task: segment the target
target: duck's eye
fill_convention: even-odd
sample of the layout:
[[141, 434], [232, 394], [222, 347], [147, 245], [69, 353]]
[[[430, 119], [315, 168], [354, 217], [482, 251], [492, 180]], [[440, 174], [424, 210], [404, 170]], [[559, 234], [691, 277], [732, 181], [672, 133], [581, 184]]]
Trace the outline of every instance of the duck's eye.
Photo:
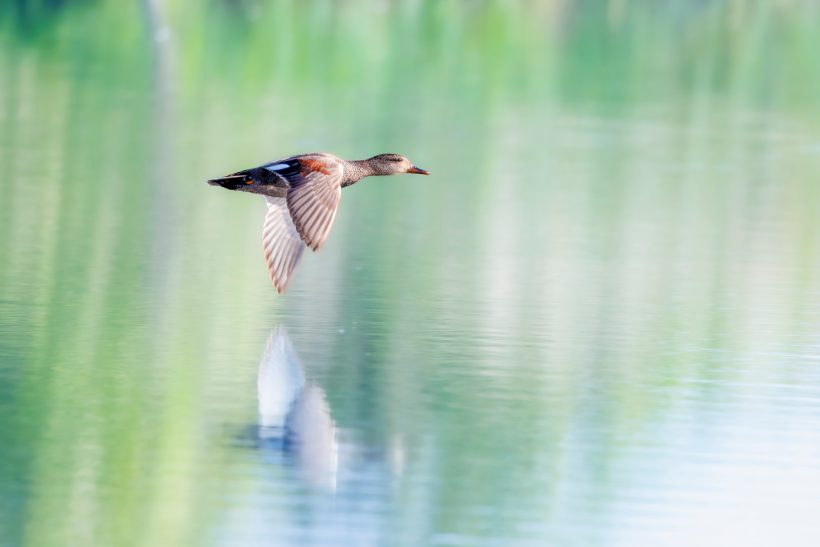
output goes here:
[[398, 162], [402, 161], [401, 158], [392, 157], [394, 158], [390, 158], [390, 161]]

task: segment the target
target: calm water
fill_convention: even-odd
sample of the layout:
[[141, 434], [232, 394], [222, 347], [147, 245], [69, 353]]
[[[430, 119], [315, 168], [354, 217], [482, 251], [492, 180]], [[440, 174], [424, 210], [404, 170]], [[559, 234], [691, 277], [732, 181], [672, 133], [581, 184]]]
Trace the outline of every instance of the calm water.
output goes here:
[[[16, 2], [0, 13], [0, 546], [457, 545], [820, 545], [820, 89], [820, 10], [806, 2], [394, 2], [110, 2]], [[259, 198], [206, 186], [204, 179], [289, 154], [322, 149], [353, 158], [389, 151], [404, 153], [434, 176], [370, 179], [346, 191], [327, 247], [305, 258], [286, 296], [278, 297], [268, 283], [259, 244], [264, 206]]]

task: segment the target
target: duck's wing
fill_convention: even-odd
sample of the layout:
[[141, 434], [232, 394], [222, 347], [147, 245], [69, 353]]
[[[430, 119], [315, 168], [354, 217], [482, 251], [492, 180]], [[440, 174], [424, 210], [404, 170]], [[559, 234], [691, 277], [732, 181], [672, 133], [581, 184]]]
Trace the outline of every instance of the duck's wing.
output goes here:
[[284, 292], [292, 277], [293, 272], [304, 252], [305, 246], [292, 220], [289, 212], [286, 198], [265, 197], [268, 208], [263, 227], [263, 246], [264, 254], [272, 284], [280, 294]]
[[263, 168], [283, 178], [288, 182], [287, 203], [291, 218], [302, 240], [314, 251], [320, 248], [326, 240], [335, 217], [340, 199], [344, 168], [342, 162], [337, 158], [328, 154], [306, 154], [288, 158], [267, 164]]

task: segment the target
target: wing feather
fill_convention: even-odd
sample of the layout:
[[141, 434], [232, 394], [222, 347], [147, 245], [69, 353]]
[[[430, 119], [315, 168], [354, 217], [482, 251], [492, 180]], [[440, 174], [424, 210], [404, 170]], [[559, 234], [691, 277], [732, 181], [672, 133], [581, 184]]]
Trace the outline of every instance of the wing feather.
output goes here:
[[305, 246], [291, 218], [285, 198], [278, 198], [266, 197], [268, 209], [263, 226], [263, 245], [264, 255], [272, 284], [280, 294], [285, 291], [292, 277], [293, 271], [298, 264], [303, 254]]
[[287, 195], [287, 203], [292, 221], [303, 241], [315, 251], [323, 245], [330, 231], [340, 201], [343, 166], [337, 161], [318, 155], [308, 159], [300, 158], [302, 168], [297, 176], [287, 177], [290, 185]]

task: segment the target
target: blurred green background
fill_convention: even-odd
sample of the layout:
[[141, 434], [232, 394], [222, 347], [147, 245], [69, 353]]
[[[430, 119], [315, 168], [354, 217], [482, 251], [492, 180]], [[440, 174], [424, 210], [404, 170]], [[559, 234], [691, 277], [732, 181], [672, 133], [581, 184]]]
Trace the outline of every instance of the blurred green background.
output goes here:
[[[820, 6], [807, 0], [424, 1], [13, 0], [0, 7], [0, 545], [168, 546], [237, 545], [818, 545], [820, 536], [820, 214]], [[353, 160], [386, 151], [405, 154], [433, 176], [368, 179], [345, 193], [331, 236], [321, 252], [306, 256], [284, 298], [269, 286], [260, 248], [263, 202], [257, 197], [206, 186], [203, 180], [295, 153], [325, 150]], [[271, 430], [260, 405], [270, 385], [256, 379], [260, 360], [271, 367], [300, 366], [307, 382], [296, 407], [308, 409]]]

